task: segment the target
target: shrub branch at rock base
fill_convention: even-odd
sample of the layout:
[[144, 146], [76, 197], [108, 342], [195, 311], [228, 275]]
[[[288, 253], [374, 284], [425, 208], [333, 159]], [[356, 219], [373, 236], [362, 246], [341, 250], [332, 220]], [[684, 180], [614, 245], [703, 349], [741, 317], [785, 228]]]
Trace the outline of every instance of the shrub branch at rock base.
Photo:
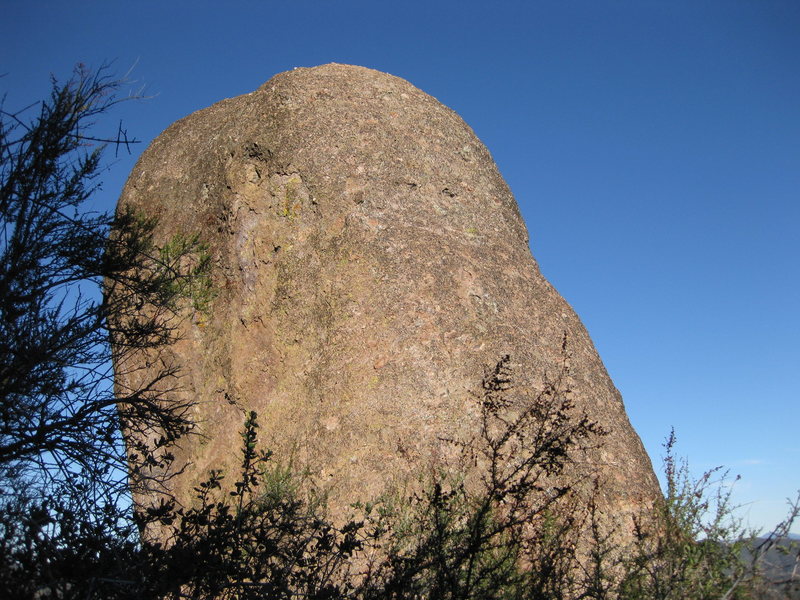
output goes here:
[[[159, 520], [171, 532], [168, 543], [149, 547], [149, 563], [165, 565], [162, 581], [170, 581], [174, 587], [158, 591], [171, 597], [222, 598], [497, 599], [607, 599], [630, 600], [791, 598], [788, 586], [769, 586], [762, 576], [758, 556], [742, 559], [742, 549], [753, 540], [734, 518], [726, 481], [714, 479], [715, 470], [693, 480], [685, 463], [674, 459], [674, 436], [669, 437], [665, 462], [668, 490], [655, 515], [638, 519], [635, 542], [628, 548], [618, 548], [613, 524], [597, 512], [596, 504], [567, 485], [548, 492], [541, 477], [562, 471], [572, 452], [561, 452], [565, 445], [576, 450], [599, 439], [601, 430], [579, 418], [565, 418], [571, 407], [568, 396], [551, 384], [512, 418], [501, 416], [521, 402], [510, 395], [512, 378], [506, 357], [483, 378], [482, 392], [475, 395], [487, 427], [472, 444], [459, 443], [465, 454], [489, 457], [479, 489], [473, 489], [451, 473], [436, 473], [421, 481], [419, 489], [404, 498], [388, 497], [356, 509], [356, 517], [337, 527], [325, 513], [323, 504], [306, 502], [298, 494], [302, 484], [287, 484], [288, 472], [282, 471], [280, 484], [268, 487], [271, 455], [257, 452], [257, 421], [254, 412], [248, 417], [243, 437], [242, 470], [226, 501], [214, 495], [222, 486], [219, 472], [197, 489], [198, 506], [187, 511], [170, 506]], [[776, 533], [785, 536], [799, 508], [796, 502]], [[542, 437], [522, 434], [535, 426], [550, 433]], [[504, 459], [513, 448], [516, 462]], [[528, 413], [545, 421], [527, 420]]]
[[[656, 522], [641, 520], [636, 544], [622, 552], [614, 546], [613, 528], [595, 513], [595, 504], [565, 485], [548, 494], [542, 476], [562, 471], [571, 454], [562, 450], [597, 442], [598, 431], [580, 418], [571, 420], [562, 416], [569, 408], [568, 396], [549, 386], [498, 429], [493, 420], [519, 404], [504, 387], [490, 403], [476, 393], [487, 428], [472, 444], [459, 443], [464, 454], [490, 457], [476, 490], [451, 474], [433, 473], [407, 499], [387, 498], [354, 509], [356, 516], [337, 526], [325, 512], [324, 503], [307, 501], [285, 467], [277, 475], [273, 455], [259, 450], [257, 415], [251, 412], [244, 424], [240, 470], [235, 482], [227, 486], [223, 474], [215, 470], [196, 489], [196, 504], [184, 508], [169, 500], [138, 512], [138, 526], [157, 525], [161, 531], [160, 541], [133, 543], [115, 535], [112, 525], [88, 531], [72, 513], [53, 511], [43, 513], [60, 534], [37, 546], [33, 519], [15, 521], [31, 531], [17, 536], [16, 551], [28, 548], [27, 564], [60, 568], [61, 579], [24, 585], [19, 573], [6, 563], [3, 582], [28, 592], [20, 597], [46, 597], [45, 588], [55, 597], [152, 598], [215, 598], [494, 599], [585, 599], [766, 598], [754, 560], [750, 572], [736, 559], [742, 533], [721, 524], [731, 515], [726, 495], [719, 496], [709, 476], [694, 483], [684, 465], [668, 471], [669, 490]], [[546, 420], [544, 437], [524, 436], [525, 427], [542, 424], [524, 417], [528, 412]], [[709, 498], [724, 500], [708, 523]], [[528, 453], [509, 463], [505, 458], [511, 449]], [[798, 509], [796, 504], [782, 530], [786, 532]], [[74, 561], [84, 561], [82, 569], [69, 569]], [[698, 530], [716, 538], [696, 539]], [[669, 442], [667, 464], [675, 464]], [[523, 503], [525, 489], [534, 496]], [[122, 559], [126, 569], [113, 562]]]

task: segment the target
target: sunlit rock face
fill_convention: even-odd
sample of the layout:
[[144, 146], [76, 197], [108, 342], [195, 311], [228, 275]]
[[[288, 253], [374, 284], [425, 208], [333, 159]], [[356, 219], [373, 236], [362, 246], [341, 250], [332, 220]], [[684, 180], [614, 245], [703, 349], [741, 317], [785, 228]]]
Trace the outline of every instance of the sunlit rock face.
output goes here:
[[157, 363], [141, 362], [142, 370], [120, 369], [129, 378], [141, 377], [162, 364], [178, 365], [182, 374], [176, 396], [195, 399], [199, 436], [186, 439], [178, 451], [176, 468], [186, 469], [169, 483], [181, 501], [191, 503], [194, 486], [213, 468], [233, 469], [239, 455], [239, 435], [246, 411], [258, 411], [262, 443], [274, 452], [275, 459], [308, 471], [310, 484], [326, 490], [333, 510], [408, 486], [438, 469], [463, 471], [467, 480], [477, 480], [458, 443], [474, 439], [480, 420], [479, 392], [484, 369], [508, 354], [514, 373], [514, 402], [523, 404], [549, 380], [564, 376], [577, 408], [610, 432], [572, 468], [599, 481], [598, 502], [605, 514], [630, 514], [651, 503], [659, 492], [650, 461], [629, 423], [621, 400], [579, 318], [541, 274], [529, 248], [527, 231], [514, 198], [487, 150], [457, 114], [402, 79], [361, 67], [332, 64], [278, 74], [253, 93], [220, 102], [173, 124], [143, 153], [126, 186], [119, 205], [159, 218], [158, 240], [199, 233], [213, 257], [214, 298], [206, 312], [186, 308], [179, 341], [164, 351]]

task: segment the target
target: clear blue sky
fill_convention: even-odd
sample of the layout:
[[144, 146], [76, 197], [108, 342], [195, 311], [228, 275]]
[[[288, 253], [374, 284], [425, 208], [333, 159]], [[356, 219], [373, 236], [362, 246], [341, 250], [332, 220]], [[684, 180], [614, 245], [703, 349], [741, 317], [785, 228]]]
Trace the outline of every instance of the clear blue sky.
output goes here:
[[[50, 72], [64, 79], [78, 60], [95, 66], [112, 59], [119, 74], [136, 64], [133, 74], [154, 98], [118, 110], [130, 133], [148, 143], [173, 121], [223, 98], [250, 92], [278, 71], [330, 62], [359, 64], [401, 76], [459, 112], [490, 149], [517, 198], [530, 231], [532, 249], [544, 273], [581, 316], [624, 399], [632, 421], [658, 468], [664, 438], [675, 426], [680, 449], [697, 472], [721, 464], [742, 475], [734, 494], [754, 526], [770, 526], [784, 514], [785, 500], [800, 487], [800, 268], [800, 3], [794, 0], [461, 1], [292, 0], [228, 1], [0, 1], [0, 89], [7, 92], [6, 108], [20, 106], [45, 94]], [[123, 158], [109, 172], [97, 205], [111, 210], [134, 159]]]

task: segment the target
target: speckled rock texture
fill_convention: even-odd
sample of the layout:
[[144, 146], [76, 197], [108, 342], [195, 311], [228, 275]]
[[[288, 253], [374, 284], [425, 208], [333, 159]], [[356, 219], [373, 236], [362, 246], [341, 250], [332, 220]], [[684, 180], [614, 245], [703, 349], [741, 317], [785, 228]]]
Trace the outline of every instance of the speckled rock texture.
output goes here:
[[[427, 471], [454, 464], [452, 439], [465, 439], [476, 429], [480, 414], [471, 390], [479, 389], [485, 367], [510, 354], [517, 392], [540, 390], [544, 379], [558, 375], [563, 362], [562, 341], [567, 334], [572, 389], [577, 406], [610, 432], [581, 468], [600, 477], [600, 510], [613, 514], [636, 512], [660, 494], [650, 461], [629, 422], [620, 398], [579, 318], [539, 272], [517, 204], [487, 150], [457, 114], [402, 79], [361, 67], [332, 64], [278, 74], [253, 93], [222, 101], [175, 123], [153, 142], [132, 172], [119, 203], [159, 218], [158, 237], [164, 241], [179, 233], [199, 233], [212, 252], [215, 295], [208, 314], [189, 314], [181, 326], [182, 340], [166, 350], [160, 359], [183, 369], [178, 394], [196, 399], [196, 416], [201, 436], [188, 439], [177, 453], [179, 465], [188, 465], [171, 483], [179, 499], [190, 503], [194, 487], [211, 469], [236, 465], [245, 411], [258, 411], [263, 444], [273, 450], [277, 460], [307, 469], [312, 484], [326, 490], [334, 509], [408, 485]], [[147, 368], [124, 377], [142, 377]]]

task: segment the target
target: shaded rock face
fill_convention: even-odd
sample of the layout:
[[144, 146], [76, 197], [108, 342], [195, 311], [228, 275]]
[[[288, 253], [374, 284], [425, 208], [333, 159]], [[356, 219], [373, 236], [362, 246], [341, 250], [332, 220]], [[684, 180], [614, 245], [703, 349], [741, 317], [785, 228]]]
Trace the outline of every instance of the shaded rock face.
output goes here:
[[[587, 458], [583, 468], [600, 477], [600, 510], [630, 514], [659, 495], [651, 464], [625, 413], [623, 404], [578, 317], [541, 274], [529, 250], [527, 232], [513, 197], [486, 148], [455, 113], [402, 79], [360, 67], [333, 64], [279, 74], [253, 93], [222, 101], [175, 123], [153, 142], [132, 172], [119, 204], [159, 218], [158, 238], [164, 241], [179, 233], [199, 233], [211, 250], [216, 294], [208, 314], [193, 314], [181, 324], [182, 340], [166, 350], [161, 359], [182, 369], [179, 394], [197, 400], [196, 417], [202, 436], [187, 440], [178, 453], [178, 463], [189, 465], [171, 484], [179, 499], [190, 503], [193, 487], [213, 467], [235, 467], [245, 411], [258, 411], [263, 443], [275, 452], [275, 459], [307, 468], [313, 483], [328, 490], [333, 507], [373, 498], [388, 489], [403, 487], [423, 473], [455, 462], [452, 439], [467, 439], [478, 425], [479, 411], [471, 391], [479, 388], [484, 367], [510, 354], [517, 390], [540, 390], [544, 379], [559, 374], [563, 362], [562, 341], [567, 335], [572, 390], [577, 407], [610, 432]], [[145, 374], [125, 369], [130, 379]]]

